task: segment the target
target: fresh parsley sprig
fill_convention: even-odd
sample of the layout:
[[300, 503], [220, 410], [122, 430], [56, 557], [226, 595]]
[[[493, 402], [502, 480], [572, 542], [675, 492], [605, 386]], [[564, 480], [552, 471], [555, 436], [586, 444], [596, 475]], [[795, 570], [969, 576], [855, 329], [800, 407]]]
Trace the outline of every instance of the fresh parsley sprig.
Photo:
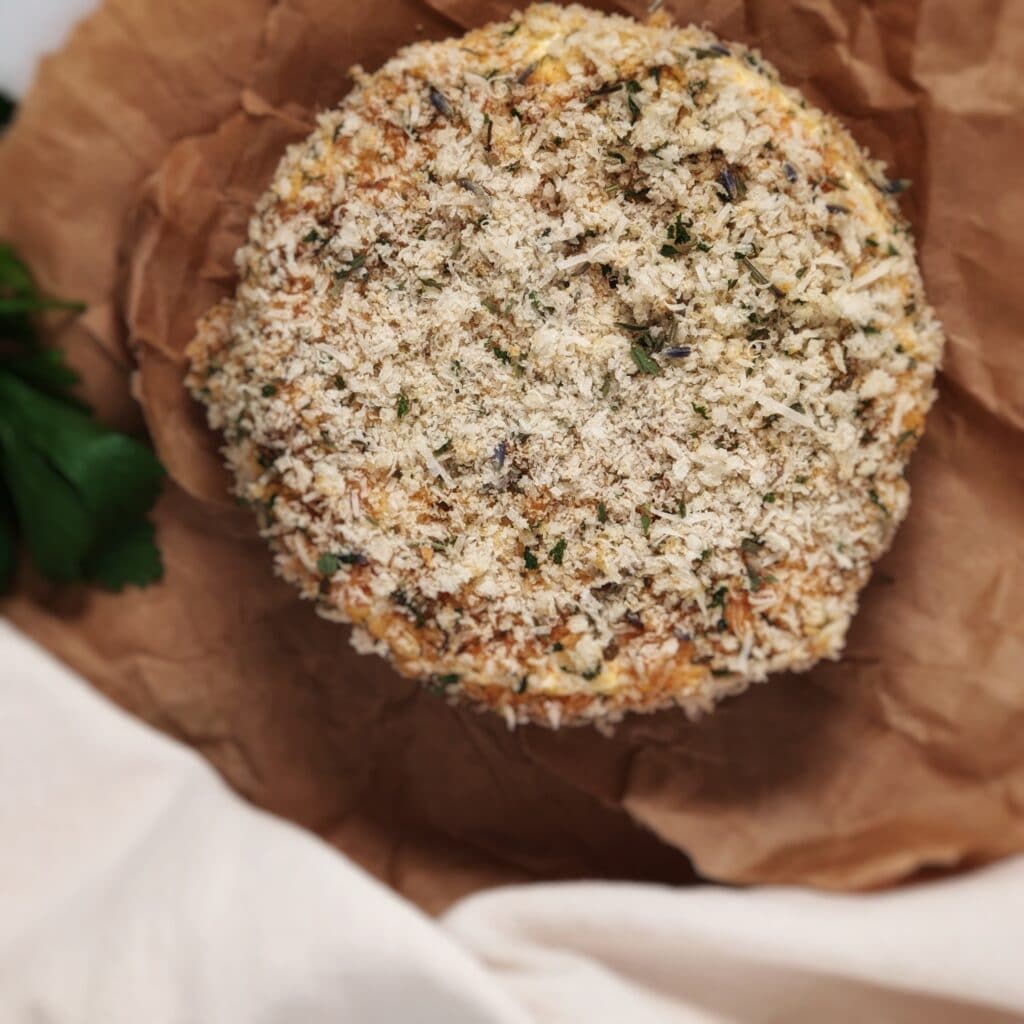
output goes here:
[[42, 312], [79, 309], [78, 305], [41, 294], [27, 268], [10, 246], [0, 244], [0, 593], [10, 587], [20, 546], [24, 546], [42, 575], [59, 583], [85, 580], [116, 591], [128, 584], [145, 586], [162, 578], [163, 566], [147, 516], [159, 493], [163, 469], [149, 448], [142, 442], [101, 425], [70, 391], [79, 379], [60, 353], [40, 346], [32, 319]]

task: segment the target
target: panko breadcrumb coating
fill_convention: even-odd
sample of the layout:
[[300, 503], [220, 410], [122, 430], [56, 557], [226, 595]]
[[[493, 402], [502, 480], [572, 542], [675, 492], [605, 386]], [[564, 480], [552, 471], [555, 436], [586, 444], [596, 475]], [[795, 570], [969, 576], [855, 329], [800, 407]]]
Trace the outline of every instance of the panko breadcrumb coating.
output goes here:
[[327, 618], [354, 624], [353, 642], [448, 695], [497, 710], [511, 722], [578, 723], [676, 704], [694, 712], [777, 671], [839, 655], [860, 591], [909, 506], [904, 469], [923, 428], [944, 338], [923, 293], [911, 238], [892, 195], [898, 189], [834, 119], [812, 108], [756, 53], [696, 29], [544, 5], [456, 40], [412, 45], [371, 76], [356, 68], [354, 90], [304, 142], [289, 149], [251, 221], [235, 298], [210, 310], [190, 348], [190, 386], [223, 436], [238, 495], [256, 508], [280, 570]]

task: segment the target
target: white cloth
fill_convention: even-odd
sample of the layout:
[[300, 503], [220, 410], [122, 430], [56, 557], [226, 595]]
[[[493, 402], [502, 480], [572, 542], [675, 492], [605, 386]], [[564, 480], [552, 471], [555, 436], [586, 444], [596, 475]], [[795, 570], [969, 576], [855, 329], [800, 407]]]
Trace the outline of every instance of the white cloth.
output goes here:
[[1024, 1018], [1024, 860], [892, 893], [846, 897], [787, 890], [736, 891], [586, 883], [517, 887], [476, 895], [435, 924], [314, 837], [248, 806], [232, 794], [198, 756], [124, 714], [0, 620], [0, 1022], [66, 1024], [308, 1024], [362, 1022], [664, 1024], [729, 1021], [842, 1022], [867, 1021], [975, 1024]]

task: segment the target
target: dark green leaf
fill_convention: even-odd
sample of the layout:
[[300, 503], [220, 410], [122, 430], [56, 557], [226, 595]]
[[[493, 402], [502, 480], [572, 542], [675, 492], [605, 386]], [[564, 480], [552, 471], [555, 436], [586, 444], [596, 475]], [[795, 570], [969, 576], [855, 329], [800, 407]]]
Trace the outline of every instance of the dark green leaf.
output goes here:
[[4, 475], [26, 543], [34, 562], [46, 578], [66, 583], [82, 577], [84, 559], [98, 537], [88, 508], [74, 487], [51, 466], [46, 459], [22, 443], [9, 424], [0, 419], [0, 449]]
[[8, 590], [12, 581], [17, 559], [17, 527], [14, 508], [4, 487], [0, 481], [0, 596]]
[[118, 592], [128, 585], [144, 587], [162, 580], [164, 569], [160, 553], [155, 543], [155, 531], [153, 525], [145, 519], [139, 519], [127, 528], [113, 533], [90, 554], [84, 563], [84, 576], [108, 590]]
[[26, 383], [39, 390], [73, 404], [84, 412], [86, 408], [70, 394], [70, 390], [78, 381], [78, 376], [65, 362], [63, 353], [59, 350], [34, 347], [23, 353], [11, 356], [3, 360], [2, 369], [16, 376]]
[[163, 470], [150, 449], [137, 440], [110, 430], [80, 411], [47, 395], [35, 392], [15, 378], [0, 375], [0, 416], [14, 427], [21, 448], [29, 448], [42, 455], [76, 490], [94, 518], [100, 533], [126, 519], [144, 515], [153, 504], [159, 491]]
[[15, 101], [4, 93], [0, 93], [0, 130], [6, 127], [12, 120], [16, 109], [16, 105]]
[[0, 509], [0, 585], [10, 576], [15, 538], [20, 534], [43, 575], [58, 582], [91, 579], [111, 589], [121, 589], [127, 582], [144, 585], [160, 578], [163, 569], [153, 539], [153, 527], [143, 519], [158, 495], [163, 470], [152, 453], [143, 443], [104, 427], [70, 393], [78, 377], [66, 364], [61, 353], [37, 346], [30, 314], [43, 309], [77, 309], [78, 305], [40, 295], [28, 270], [9, 245], [0, 245], [0, 325], [5, 340], [22, 344], [0, 362], [0, 491], [9, 496]]

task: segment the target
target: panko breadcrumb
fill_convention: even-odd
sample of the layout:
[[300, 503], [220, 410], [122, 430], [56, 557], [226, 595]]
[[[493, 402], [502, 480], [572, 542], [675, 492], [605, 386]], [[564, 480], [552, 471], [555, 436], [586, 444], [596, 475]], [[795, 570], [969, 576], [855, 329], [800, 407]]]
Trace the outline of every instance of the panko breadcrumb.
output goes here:
[[498, 710], [510, 723], [602, 721], [674, 704], [695, 712], [781, 669], [802, 669], [839, 654], [862, 587], [908, 507], [905, 465], [922, 431], [944, 338], [922, 290], [912, 241], [892, 195], [900, 189], [835, 120], [807, 105], [756, 52], [656, 16], [645, 24], [580, 8], [542, 5], [456, 40], [413, 44], [372, 75], [355, 68], [355, 88], [306, 141], [289, 149], [250, 223], [236, 295], [203, 318], [190, 349], [190, 387], [224, 437], [239, 496], [256, 508], [280, 570], [327, 618], [354, 624], [353, 642], [447, 695]]

